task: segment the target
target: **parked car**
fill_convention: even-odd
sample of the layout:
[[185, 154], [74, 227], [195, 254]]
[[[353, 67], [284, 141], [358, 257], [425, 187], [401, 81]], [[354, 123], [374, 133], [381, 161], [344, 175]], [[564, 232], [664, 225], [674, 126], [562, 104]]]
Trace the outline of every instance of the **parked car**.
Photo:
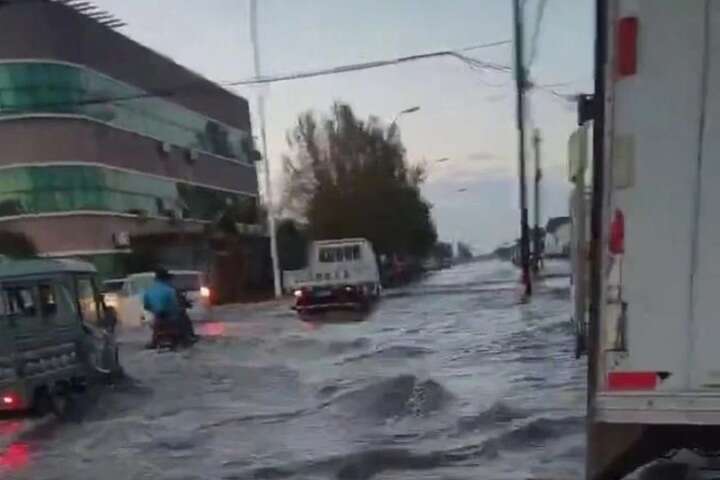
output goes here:
[[11, 411], [34, 409], [42, 411], [49, 409], [59, 414], [63, 412], [73, 392], [80, 391], [86, 383], [121, 372], [118, 348], [114, 335], [115, 315], [112, 309], [103, 304], [99, 291], [95, 268], [89, 263], [71, 260], [37, 260], [11, 261], [0, 263], [0, 410]]
[[299, 313], [306, 313], [323, 310], [344, 309], [365, 309], [380, 296], [381, 290], [377, 258], [369, 241], [358, 238], [313, 242], [310, 248], [309, 265], [304, 281], [299, 282], [294, 293], [296, 298], [294, 309]]
[[[143, 309], [143, 294], [151, 286], [155, 279], [155, 275], [152, 271], [129, 275], [125, 281], [118, 302], [118, 315], [121, 325], [130, 327], [150, 325], [152, 319], [152, 314]], [[188, 301], [190, 305], [187, 312], [192, 322], [208, 321], [212, 319], [212, 310], [210, 301], [211, 293], [204, 274], [200, 271], [186, 270], [170, 270], [173, 285]]]

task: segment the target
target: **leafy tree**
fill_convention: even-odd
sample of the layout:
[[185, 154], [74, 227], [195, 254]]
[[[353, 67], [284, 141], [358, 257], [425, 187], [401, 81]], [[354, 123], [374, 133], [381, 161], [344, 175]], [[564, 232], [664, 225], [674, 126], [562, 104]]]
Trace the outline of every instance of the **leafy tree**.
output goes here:
[[453, 255], [453, 248], [451, 243], [443, 242], [437, 242], [433, 249], [432, 253], [436, 258], [441, 259], [452, 259]]
[[306, 267], [307, 243], [308, 245], [306, 234], [294, 220], [290, 219], [283, 219], [276, 225], [279, 262], [282, 270], [298, 270]]
[[422, 166], [409, 166], [397, 128], [393, 125], [387, 128], [374, 117], [365, 120], [357, 119], [349, 105], [339, 102], [334, 104], [329, 115], [320, 117], [311, 112], [300, 115], [297, 125], [288, 135], [288, 143], [292, 153], [284, 159], [286, 178], [285, 207], [307, 219], [310, 237], [317, 239], [362, 237], [370, 239], [378, 253], [423, 256], [429, 252], [437, 240], [436, 230], [431, 216], [431, 205], [421, 196], [420, 187], [426, 175]]
[[473, 256], [472, 250], [468, 245], [462, 242], [459, 242], [457, 247], [458, 249], [458, 257], [462, 260], [467, 260], [472, 259], [474, 255]]

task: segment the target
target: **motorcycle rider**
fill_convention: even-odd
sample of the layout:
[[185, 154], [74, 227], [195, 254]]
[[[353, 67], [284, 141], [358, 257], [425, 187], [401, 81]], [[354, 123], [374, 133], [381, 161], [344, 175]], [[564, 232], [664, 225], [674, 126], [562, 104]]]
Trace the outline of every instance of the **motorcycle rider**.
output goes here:
[[178, 301], [177, 292], [170, 282], [172, 278], [171, 274], [164, 268], [161, 267], [155, 270], [155, 280], [151, 286], [147, 289], [143, 296], [143, 305], [145, 309], [153, 314], [154, 318], [152, 338], [147, 348], [155, 348], [157, 345], [157, 332], [159, 327], [167, 325], [172, 325], [180, 332], [181, 312], [182, 307]]

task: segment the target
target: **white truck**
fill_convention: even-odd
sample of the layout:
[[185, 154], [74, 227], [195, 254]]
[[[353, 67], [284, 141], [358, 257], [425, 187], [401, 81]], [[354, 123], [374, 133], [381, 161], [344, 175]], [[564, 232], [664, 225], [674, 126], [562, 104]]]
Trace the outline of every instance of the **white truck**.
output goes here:
[[[588, 252], [589, 263], [587, 351], [588, 355], [588, 424], [587, 479], [616, 480], [644, 465], [674, 465], [673, 473], [645, 470], [651, 478], [689, 478], [694, 466], [681, 455], [692, 452], [694, 460], [716, 457], [720, 449], [720, 209], [720, 95], [720, 0], [597, 0], [596, 87], [588, 118], [593, 121], [593, 143], [591, 233]], [[675, 464], [664, 464], [660, 459], [679, 451]], [[709, 460], [695, 473], [706, 477]], [[577, 332], [584, 333], [583, 315]]]
[[327, 240], [312, 242], [308, 252], [308, 267], [302, 275], [295, 274], [295, 302], [293, 309], [302, 314], [321, 311], [345, 309], [358, 310], [367, 309], [373, 301], [379, 298], [381, 291], [380, 278], [377, 258], [371, 243], [364, 238], [346, 238], [348, 239]]

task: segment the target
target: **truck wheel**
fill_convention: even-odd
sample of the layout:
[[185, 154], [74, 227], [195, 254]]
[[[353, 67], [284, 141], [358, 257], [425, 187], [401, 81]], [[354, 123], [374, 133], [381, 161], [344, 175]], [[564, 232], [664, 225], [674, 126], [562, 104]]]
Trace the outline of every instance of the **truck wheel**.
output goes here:
[[73, 400], [71, 388], [67, 385], [59, 384], [49, 393], [50, 407], [51, 411], [59, 418], [65, 418], [72, 407], [72, 400]]
[[70, 405], [70, 394], [66, 392], [62, 393], [56, 393], [50, 396], [50, 400], [51, 410], [57, 417], [62, 418], [66, 415], [69, 409]]
[[37, 417], [41, 417], [51, 412], [52, 412], [52, 408], [50, 396], [46, 387], [42, 387], [37, 389], [34, 393], [32, 403], [30, 410], [32, 415]]
[[685, 463], [670, 461], [662, 461], [648, 466], [638, 476], [639, 480], [696, 480], [699, 478], [698, 473], [695, 468]]

